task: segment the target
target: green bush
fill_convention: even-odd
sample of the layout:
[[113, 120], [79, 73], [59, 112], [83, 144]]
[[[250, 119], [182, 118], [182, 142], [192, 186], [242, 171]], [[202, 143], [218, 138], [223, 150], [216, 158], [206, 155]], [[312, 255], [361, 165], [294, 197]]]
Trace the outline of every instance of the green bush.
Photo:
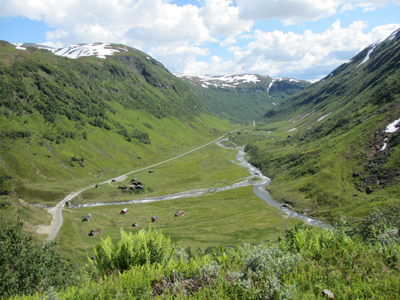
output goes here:
[[133, 266], [150, 265], [158, 263], [163, 264], [167, 263], [171, 258], [175, 251], [175, 246], [172, 246], [170, 239], [165, 237], [161, 232], [149, 226], [147, 231], [142, 230], [133, 235], [132, 233], [126, 234], [121, 228], [121, 239], [116, 246], [114, 245], [110, 237], [102, 240], [101, 244], [95, 247], [96, 265], [97, 270], [101, 275], [111, 273], [122, 272], [128, 270]]
[[42, 245], [35, 243], [31, 235], [23, 231], [23, 225], [22, 221], [8, 220], [0, 215], [0, 297], [8, 297], [14, 295], [41, 293], [54, 288], [60, 289], [79, 283], [78, 278], [75, 270], [72, 265], [62, 260], [60, 256], [56, 254], [53, 242]]

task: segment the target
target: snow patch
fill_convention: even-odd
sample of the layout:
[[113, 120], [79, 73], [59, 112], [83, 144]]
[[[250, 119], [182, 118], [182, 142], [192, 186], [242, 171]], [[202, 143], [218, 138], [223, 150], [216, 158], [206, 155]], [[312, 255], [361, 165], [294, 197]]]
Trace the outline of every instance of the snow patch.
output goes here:
[[298, 128], [294, 128], [287, 131], [288, 132], [296, 131], [297, 129]]
[[325, 118], [329, 116], [332, 112], [329, 113], [321, 117], [317, 120], [318, 122], [323, 120]]
[[275, 106], [276, 106], [276, 103], [274, 102], [271, 103]]
[[258, 76], [250, 74], [232, 75], [216, 76], [204, 75], [182, 74], [175, 74], [175, 76], [180, 77], [194, 78], [198, 78], [203, 82], [213, 82], [215, 81], [220, 82], [237, 84], [238, 83], [248, 83], [252, 82], [255, 83], [261, 81], [256, 77]]
[[372, 45], [363, 61], [358, 65], [355, 67], [357, 68], [362, 64], [366, 62], [368, 60], [369, 60], [371, 54], [376, 47], [377, 46], [382, 42], [379, 41], [377, 42], [376, 43]]
[[21, 47], [21, 45], [24, 43], [15, 43], [13, 44], [17, 47], [14, 47], [19, 50], [26, 50], [26, 48], [25, 47]]
[[396, 120], [388, 125], [387, 126], [385, 132], [388, 133], [393, 133], [397, 131], [400, 128], [395, 126], [400, 122], [400, 119], [399, 119], [397, 120]]
[[234, 75], [216, 76], [204, 75], [182, 74], [173, 74], [180, 78], [196, 79], [200, 81], [200, 82], [209, 86], [213, 85], [217, 87], [226, 87], [235, 88], [237, 84], [250, 83], [255, 83], [260, 81], [256, 75], [248, 74]]
[[400, 28], [396, 30], [388, 37], [389, 40], [393, 40], [397, 35], [400, 31]]
[[314, 112], [314, 110], [310, 112], [301, 117], [300, 120], [301, 120], [310, 115]]
[[79, 44], [66, 47], [62, 48], [56, 49], [52, 51], [55, 55], [64, 56], [69, 58], [74, 59], [84, 56], [94, 56], [105, 59], [107, 55], [112, 55], [116, 52], [120, 52], [120, 51], [112, 48], [110, 44], [104, 43], [93, 43], [91, 44]]
[[384, 144], [380, 150], [381, 151], [385, 150], [387, 145], [385, 142]]

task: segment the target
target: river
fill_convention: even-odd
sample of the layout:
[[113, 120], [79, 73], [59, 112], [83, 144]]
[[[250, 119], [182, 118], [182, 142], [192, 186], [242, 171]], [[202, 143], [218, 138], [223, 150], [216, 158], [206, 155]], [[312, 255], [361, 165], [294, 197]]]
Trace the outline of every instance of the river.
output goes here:
[[[226, 147], [221, 143], [229, 139], [224, 139], [216, 142], [217, 145], [224, 148], [237, 150], [236, 161], [231, 162], [246, 168], [250, 174], [245, 180], [228, 186], [218, 188], [195, 190], [183, 192], [165, 196], [153, 197], [148, 197], [141, 199], [136, 199], [124, 201], [103, 202], [83, 204], [72, 206], [70, 208], [75, 208], [92, 207], [109, 205], [128, 204], [151, 203], [149, 202], [172, 200], [182, 198], [194, 197], [200, 195], [233, 189], [245, 186], [253, 185], [253, 191], [258, 197], [270, 205], [275, 207], [292, 218], [296, 218], [302, 220], [307, 224], [321, 228], [331, 228], [330, 225], [323, 221], [311, 218], [307, 216], [294, 211], [285, 205], [273, 199], [265, 187], [271, 183], [271, 179], [264, 175], [260, 170], [249, 163], [246, 159], [244, 150], [240, 147], [234, 148]], [[253, 177], [258, 177], [258, 181], [251, 181]]]

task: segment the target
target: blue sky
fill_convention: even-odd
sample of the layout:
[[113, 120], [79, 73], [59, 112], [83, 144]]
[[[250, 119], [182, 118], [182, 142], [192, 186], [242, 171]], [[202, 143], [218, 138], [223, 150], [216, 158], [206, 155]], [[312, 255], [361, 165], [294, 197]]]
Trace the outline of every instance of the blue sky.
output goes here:
[[142, 50], [160, 61], [173, 73], [183, 73], [216, 75], [249, 73], [267, 75], [274, 78], [283, 77], [311, 80], [319, 79], [377, 40], [386, 38], [390, 33], [400, 27], [400, 0], [357, 1], [334, 0], [317, 2], [313, 0], [154, 0], [119, 0], [109, 1], [81, 0], [57, 2], [50, 0], [0, 0], [0, 39], [11, 43], [24, 42], [43, 43], [57, 48], [79, 43], [102, 42], [121, 43]]

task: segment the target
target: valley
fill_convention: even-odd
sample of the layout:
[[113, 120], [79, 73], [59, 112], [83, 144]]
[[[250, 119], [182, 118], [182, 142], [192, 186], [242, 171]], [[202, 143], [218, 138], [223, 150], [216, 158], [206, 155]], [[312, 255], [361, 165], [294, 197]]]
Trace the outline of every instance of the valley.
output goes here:
[[338, 299], [398, 299], [400, 283], [400, 201], [400, 30], [367, 48], [314, 84], [291, 78], [274, 79], [266, 75], [244, 74], [224, 76], [174, 75], [159, 62], [144, 52], [123, 45], [99, 43], [75, 45], [64, 49], [43, 49], [37, 45], [0, 43], [0, 235], [1, 257], [0, 296], [33, 299], [53, 297], [61, 299], [187, 299], [324, 299], [326, 287], [332, 290]]
[[[213, 182], [206, 180], [193, 180], [198, 189], [169, 194], [170, 188], [165, 188], [162, 193], [167, 195], [158, 197], [140, 194], [132, 199], [134, 192], [115, 192], [117, 183], [109, 181], [101, 183], [101, 188], [88, 190], [65, 199], [73, 203], [62, 211], [67, 223], [57, 239], [63, 252], [67, 249], [74, 260], [85, 261], [87, 254], [93, 255], [92, 249], [101, 237], [88, 237], [89, 228], [99, 228], [113, 240], [118, 239], [120, 229], [130, 232], [137, 232], [149, 227], [150, 215], [157, 215], [158, 219], [154, 226], [168, 233], [172, 241], [184, 247], [203, 248], [220, 245], [234, 247], [243, 243], [257, 244], [257, 239], [266, 242], [275, 242], [281, 232], [293, 227], [302, 220], [311, 225], [323, 228], [329, 227], [326, 223], [295, 213], [288, 208], [270, 198], [264, 187], [271, 180], [263, 175], [249, 164], [246, 178], [234, 178], [243, 172], [233, 170], [244, 167], [248, 164], [244, 159], [244, 152], [231, 158], [236, 149], [226, 148], [222, 153], [208, 143], [201, 154], [179, 161], [156, 168], [154, 173], [149, 174], [147, 170], [155, 166], [132, 172], [145, 182], [159, 181], [168, 173], [168, 180], [178, 177], [180, 182], [183, 174], [177, 174], [176, 165], [181, 165], [179, 173], [183, 172], [187, 177], [187, 171], [196, 173], [195, 164], [202, 166], [201, 178], [212, 176]], [[205, 171], [216, 159], [220, 160], [227, 150], [232, 154], [226, 158], [235, 164], [234, 169], [227, 164], [217, 164], [212, 173]], [[183, 210], [186, 214], [179, 219], [172, 215], [175, 210]], [[83, 217], [90, 213], [92, 217], [89, 222], [82, 222]], [[130, 215], [122, 215], [118, 212], [127, 207]], [[218, 231], [214, 233], [212, 222], [224, 224], [218, 225]], [[181, 189], [191, 187], [183, 182], [177, 188]], [[238, 180], [244, 180], [228, 186], [220, 186]], [[129, 185], [129, 179], [117, 182], [124, 184]], [[210, 150], [218, 156], [211, 159]], [[155, 194], [161, 188], [152, 186]], [[193, 158], [202, 160], [193, 165]], [[216, 181], [215, 173], [219, 173], [220, 180]], [[214, 187], [204, 189], [207, 184]], [[262, 198], [268, 205], [261, 203]], [[111, 183], [111, 188], [105, 184]], [[254, 192], [249, 189], [252, 185]]]

